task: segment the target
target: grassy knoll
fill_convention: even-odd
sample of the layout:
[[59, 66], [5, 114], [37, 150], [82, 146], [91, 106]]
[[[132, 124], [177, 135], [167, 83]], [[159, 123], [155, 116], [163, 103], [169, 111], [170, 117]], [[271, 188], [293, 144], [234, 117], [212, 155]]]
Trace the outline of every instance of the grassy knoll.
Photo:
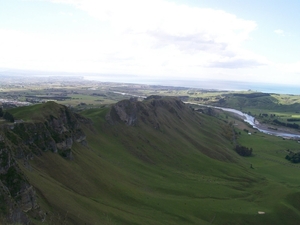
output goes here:
[[53, 101], [49, 101], [49, 102], [41, 104], [36, 104], [31, 106], [27, 106], [15, 108], [9, 110], [13, 115], [15, 119], [21, 119], [25, 121], [42, 121], [45, 119], [45, 115], [51, 115], [55, 116], [59, 113], [61, 109], [61, 105], [57, 104]]

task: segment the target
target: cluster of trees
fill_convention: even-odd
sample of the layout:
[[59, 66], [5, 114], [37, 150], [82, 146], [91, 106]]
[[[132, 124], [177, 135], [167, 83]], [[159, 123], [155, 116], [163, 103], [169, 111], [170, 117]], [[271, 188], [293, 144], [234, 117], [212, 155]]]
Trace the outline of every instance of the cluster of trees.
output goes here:
[[274, 123], [279, 125], [289, 127], [290, 128], [299, 129], [299, 125], [294, 123], [288, 123], [282, 122], [276, 119], [272, 121], [274, 122]]
[[299, 163], [300, 161], [300, 152], [295, 153], [291, 151], [288, 150], [289, 152], [288, 156], [287, 154], [285, 158], [286, 159], [292, 162], [293, 163]]
[[232, 95], [235, 96], [249, 98], [254, 98], [263, 97], [270, 96], [270, 94], [266, 93], [255, 92], [253, 93], [242, 94], [238, 93]]
[[[265, 113], [261, 113], [260, 112], [259, 117], [269, 117], [269, 114]], [[271, 118], [276, 117], [276, 114], [270, 114], [270, 116]]]
[[12, 114], [6, 111], [4, 112], [2, 108], [0, 106], [0, 117], [2, 117], [6, 120], [10, 122], [14, 122], [15, 120]]
[[295, 122], [300, 121], [300, 118], [290, 118], [286, 120], [290, 122]]
[[244, 156], [251, 156], [252, 154], [252, 150], [253, 152], [252, 148], [249, 148], [244, 146], [236, 145], [235, 150], [239, 155]]

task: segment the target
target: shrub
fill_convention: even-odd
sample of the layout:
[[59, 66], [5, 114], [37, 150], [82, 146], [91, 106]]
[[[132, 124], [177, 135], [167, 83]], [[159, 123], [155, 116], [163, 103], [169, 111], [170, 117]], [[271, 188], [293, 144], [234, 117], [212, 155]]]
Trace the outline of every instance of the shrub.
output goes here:
[[3, 115], [3, 118], [8, 121], [13, 123], [14, 122], [14, 118], [12, 114], [6, 111]]
[[244, 156], [251, 156], [252, 154], [252, 150], [253, 152], [252, 148], [244, 147], [246, 146], [241, 146], [237, 145], [235, 148], [235, 150], [239, 155]]

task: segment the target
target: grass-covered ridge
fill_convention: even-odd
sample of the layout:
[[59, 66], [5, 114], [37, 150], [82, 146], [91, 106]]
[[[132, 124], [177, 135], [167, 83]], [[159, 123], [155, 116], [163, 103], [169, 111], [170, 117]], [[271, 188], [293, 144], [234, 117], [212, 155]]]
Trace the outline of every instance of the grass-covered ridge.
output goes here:
[[14, 108], [9, 110], [10, 114], [11, 112], [15, 118], [16, 119], [21, 119], [25, 121], [42, 121], [46, 119], [49, 115], [56, 117], [58, 116], [61, 111], [66, 109], [67, 107], [63, 105], [58, 104], [52, 101], [47, 101], [49, 102], [38, 104], [36, 104], [31, 106], [27, 106]]
[[[233, 150], [234, 146], [228, 134], [232, 129], [225, 120], [194, 111], [179, 100], [171, 97], [152, 97], [140, 102], [129, 100], [119, 102], [116, 106], [85, 110], [80, 114], [93, 122], [93, 130], [84, 123], [80, 124], [87, 137], [88, 147], [75, 142], [72, 148], [74, 160], [67, 160], [52, 152], [48, 151], [30, 161], [31, 169], [26, 169], [20, 160], [20, 166], [38, 193], [40, 206], [47, 212], [47, 223], [52, 224], [203, 224], [297, 224], [300, 218], [297, 188], [300, 182], [296, 175], [297, 169], [276, 162], [281, 156], [281, 150], [287, 146], [291, 149], [296, 148], [297, 143], [262, 135], [248, 135], [243, 133], [238, 139], [239, 143], [253, 148], [256, 155], [248, 158], [242, 158]], [[22, 115], [22, 108], [11, 111], [16, 118], [32, 120], [35, 116], [56, 113], [61, 106], [51, 102], [51, 110], [43, 111], [45, 105], [29, 106]], [[264, 211], [265, 215], [258, 215], [258, 211]], [[283, 170], [283, 175], [277, 172]], [[251, 163], [255, 169], [250, 168]]]

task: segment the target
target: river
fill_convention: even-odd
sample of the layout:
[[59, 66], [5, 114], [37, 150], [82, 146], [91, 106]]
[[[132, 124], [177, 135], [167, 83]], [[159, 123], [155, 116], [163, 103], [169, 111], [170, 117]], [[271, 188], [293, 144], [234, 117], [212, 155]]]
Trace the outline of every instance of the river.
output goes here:
[[292, 139], [300, 139], [300, 134], [298, 133], [283, 131], [270, 129], [266, 127], [267, 126], [261, 124], [252, 116], [235, 109], [219, 107], [208, 105], [198, 104], [190, 102], [186, 102], [186, 103], [198, 105], [208, 107], [210, 107], [223, 110], [223, 111], [230, 112], [239, 116], [246, 122], [252, 126], [256, 129], [263, 133], [280, 137]]

